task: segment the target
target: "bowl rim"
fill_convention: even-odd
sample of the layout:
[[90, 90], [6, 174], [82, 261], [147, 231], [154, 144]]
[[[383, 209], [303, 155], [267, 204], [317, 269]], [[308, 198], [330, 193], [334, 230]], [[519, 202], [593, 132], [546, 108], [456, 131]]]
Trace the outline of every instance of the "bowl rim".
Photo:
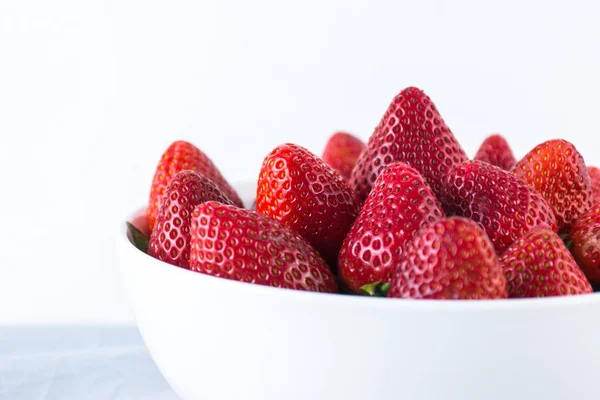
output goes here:
[[560, 296], [541, 298], [469, 300], [400, 299], [394, 299], [336, 293], [324, 293], [280, 288], [243, 282], [209, 275], [175, 266], [154, 258], [135, 247], [129, 238], [126, 223], [132, 221], [134, 217], [144, 211], [146, 206], [137, 209], [122, 220], [117, 239], [118, 244], [122, 251], [128, 252], [135, 260], [149, 265], [148, 267], [161, 272], [197, 280], [206, 284], [216, 285], [224, 290], [233, 290], [250, 295], [265, 296], [275, 296], [282, 300], [318, 302], [321, 306], [356, 307], [364, 307], [401, 310], [411, 309], [426, 310], [462, 311], [493, 310], [530, 310], [563, 307], [574, 307], [592, 304], [600, 305], [600, 292], [570, 296]]

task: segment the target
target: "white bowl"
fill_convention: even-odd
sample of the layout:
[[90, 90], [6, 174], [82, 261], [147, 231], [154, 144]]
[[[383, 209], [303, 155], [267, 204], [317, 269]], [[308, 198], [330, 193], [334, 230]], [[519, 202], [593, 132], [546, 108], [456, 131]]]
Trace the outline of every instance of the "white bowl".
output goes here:
[[[484, 301], [449, 301], [397, 300], [293, 291], [243, 283], [209, 276], [175, 267], [147, 256], [132, 246], [123, 228], [119, 236], [121, 266], [142, 336], [160, 370], [182, 399], [219, 400], [342, 400], [396, 399], [419, 400], [513, 400], [524, 399], [565, 400], [598, 399], [598, 376], [600, 369], [600, 293], [560, 298]], [[240, 191], [248, 204], [252, 199], [253, 185], [245, 185]]]

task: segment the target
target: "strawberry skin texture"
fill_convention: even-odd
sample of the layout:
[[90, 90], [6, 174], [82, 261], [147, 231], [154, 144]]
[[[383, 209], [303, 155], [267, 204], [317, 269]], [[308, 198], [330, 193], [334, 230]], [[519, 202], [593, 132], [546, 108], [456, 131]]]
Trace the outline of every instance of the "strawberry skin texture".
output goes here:
[[600, 203], [600, 169], [594, 166], [588, 166], [587, 168], [588, 174], [590, 178], [590, 184], [592, 192], [592, 196], [594, 204]]
[[500, 258], [500, 262], [505, 274], [507, 281], [509, 297], [513, 298], [557, 296], [583, 294], [592, 292], [592, 287], [575, 261], [562, 240], [556, 233], [545, 228], [536, 228], [512, 244]]
[[570, 233], [570, 240], [572, 244], [572, 254], [590, 282], [596, 284], [600, 284], [600, 204], [596, 204], [585, 213], [580, 216], [574, 224]]
[[366, 150], [359, 157], [354, 168], [349, 182], [351, 187], [357, 192], [361, 200], [365, 200], [378, 176], [386, 166], [396, 162], [404, 162], [416, 169], [421, 174], [438, 197], [442, 191], [444, 178], [453, 167], [468, 159], [467, 155], [443, 120], [431, 99], [420, 89], [413, 87], [408, 87], [394, 98], [368, 142]]
[[192, 217], [191, 252], [190, 270], [218, 277], [257, 284], [290, 289], [335, 293], [338, 289], [335, 277], [321, 256], [297, 233], [287, 228], [277, 221], [256, 212], [216, 202], [206, 202], [195, 209]]
[[335, 132], [329, 139], [325, 147], [322, 158], [324, 162], [339, 173], [345, 180], [349, 180], [350, 176], [358, 158], [366, 146], [364, 142], [358, 138], [346, 132]]
[[474, 160], [482, 161], [498, 167], [509, 172], [517, 162], [512, 151], [506, 139], [502, 135], [494, 134], [486, 138], [478, 150], [474, 158]]
[[151, 188], [147, 213], [148, 226], [151, 231], [155, 223], [161, 199], [171, 178], [180, 171], [187, 170], [193, 170], [199, 172], [212, 181], [239, 207], [243, 207], [243, 203], [236, 191], [232, 188], [212, 161], [199, 149], [191, 143], [184, 141], [175, 141], [168, 147], [162, 155], [156, 169]]
[[467, 161], [454, 169], [447, 179], [445, 195], [442, 203], [447, 214], [461, 216], [472, 219], [480, 224], [491, 240], [500, 255], [507, 247], [534, 227], [540, 225], [545, 225], [556, 232], [557, 221], [548, 203], [529, 185], [512, 174], [497, 167], [481, 161]]
[[338, 260], [339, 276], [346, 286], [355, 293], [359, 293], [362, 286], [379, 281], [389, 283], [393, 267], [402, 256], [405, 243], [410, 240], [417, 230], [444, 217], [441, 206], [430, 188], [419, 173], [413, 168], [403, 163], [396, 163], [387, 167], [379, 176], [356, 220], [343, 243]]
[[165, 262], [184, 268], [189, 268], [190, 252], [190, 231], [192, 214], [196, 206], [206, 201], [217, 201], [227, 204], [233, 204], [226, 194], [209, 179], [196, 171], [186, 170], [178, 173], [171, 179], [167, 187], [158, 213], [156, 222], [150, 236], [148, 254]]
[[293, 144], [284, 144], [277, 147], [264, 159], [258, 180], [256, 206], [257, 211], [279, 221], [289, 228], [299, 233], [319, 252], [335, 271], [339, 250], [346, 235], [358, 215], [360, 205], [355, 194], [341, 176], [318, 157], [303, 147]]
[[430, 299], [500, 299], [507, 298], [507, 287], [505, 278], [493, 245], [483, 230], [473, 221], [460, 217], [450, 217], [439, 221], [418, 231], [412, 240], [408, 241], [402, 259], [395, 268], [388, 295], [395, 298]]
[[551, 206], [557, 218], [559, 232], [568, 232], [575, 220], [592, 206], [593, 202], [590, 180], [583, 157], [571, 143], [561, 139], [547, 141], [537, 146], [515, 165], [512, 172], [537, 190]]

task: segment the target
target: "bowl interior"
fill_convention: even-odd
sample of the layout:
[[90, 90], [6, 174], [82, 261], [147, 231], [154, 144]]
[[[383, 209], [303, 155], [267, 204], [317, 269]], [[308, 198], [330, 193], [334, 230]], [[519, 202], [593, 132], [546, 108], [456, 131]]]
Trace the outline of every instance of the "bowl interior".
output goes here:
[[[600, 302], [600, 293], [572, 296], [526, 299], [480, 300], [476, 301], [466, 300], [441, 301], [437, 300], [401, 300], [339, 294], [328, 294], [281, 289], [244, 283], [205, 275], [175, 267], [152, 258], [136, 249], [127, 233], [126, 229], [122, 227], [121, 239], [126, 241], [125, 247], [141, 262], [154, 264], [156, 268], [164, 269], [166, 273], [177, 274], [185, 274], [188, 279], [204, 280], [213, 285], [222, 286], [243, 292], [247, 292], [285, 297], [299, 297], [305, 299], [314, 299], [319, 302], [329, 302], [339, 304], [346, 304], [350, 307], [354, 307], [358, 304], [368, 304], [368, 307], [397, 308], [407, 307], [445, 309], [493, 309], [508, 308], [512, 309], [549, 307], [574, 305], [587, 302]], [[256, 191], [256, 182], [246, 181], [236, 183], [234, 186], [247, 207], [249, 207], [255, 199]], [[145, 213], [143, 207], [126, 217], [126, 221], [131, 221]]]
[[[118, 237], [121, 269], [142, 337], [157, 365], [169, 383], [183, 399], [274, 400], [395, 398], [399, 396], [413, 400], [446, 399], [450, 400], [479, 399], [495, 400], [541, 398], [551, 400], [596, 398], [587, 394], [597, 383], [597, 372], [600, 355], [600, 294], [534, 299], [463, 301], [406, 300], [308, 292], [262, 286], [214, 277], [176, 267], [153, 258], [137, 249], [129, 240], [124, 223]], [[249, 182], [235, 185], [247, 206], [254, 201], [254, 184]], [[140, 214], [139, 210], [128, 216], [127, 221]]]

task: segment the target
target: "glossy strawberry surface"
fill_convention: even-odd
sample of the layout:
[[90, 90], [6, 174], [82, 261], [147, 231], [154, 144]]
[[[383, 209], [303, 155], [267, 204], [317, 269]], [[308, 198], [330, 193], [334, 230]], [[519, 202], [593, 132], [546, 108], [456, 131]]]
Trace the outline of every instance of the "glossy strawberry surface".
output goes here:
[[512, 174], [499, 168], [481, 161], [467, 161], [458, 166], [449, 174], [446, 185], [446, 190], [442, 203], [447, 214], [462, 216], [478, 222], [483, 228], [500, 254], [511, 244], [534, 227], [544, 224], [556, 232], [557, 228], [556, 219], [549, 205], [539, 193], [529, 185]]
[[303, 147], [293, 144], [283, 144], [271, 151], [264, 160], [258, 181], [256, 205], [256, 210], [261, 213], [281, 222], [286, 226], [302, 235], [325, 259], [335, 271], [339, 251], [343, 240], [358, 215], [359, 205], [355, 194], [341, 176], [318, 157]]
[[499, 167], [504, 170], [510, 171], [516, 163], [516, 160], [512, 151], [506, 139], [501, 134], [493, 134], [486, 138], [478, 150], [473, 160], [483, 161]]
[[472, 221], [461, 217], [451, 217], [439, 221], [419, 230], [407, 244], [405, 252], [394, 270], [388, 297], [420, 299], [500, 299], [507, 297], [506, 281], [493, 246], [486, 234], [479, 225]]
[[194, 170], [204, 175], [216, 184], [227, 196], [232, 202], [238, 206], [243, 207], [243, 203], [239, 196], [233, 187], [228, 183], [219, 170], [209, 157], [193, 144], [186, 141], [175, 141], [164, 151], [156, 168], [151, 187], [147, 212], [147, 221], [150, 231], [154, 225], [162, 197], [171, 178], [179, 172], [186, 170]]
[[378, 281], [389, 282], [391, 278], [392, 267], [397, 264], [403, 253], [404, 245], [418, 229], [438, 220], [444, 216], [441, 206], [430, 188], [419, 173], [413, 168], [403, 163], [395, 163], [387, 167], [379, 176], [356, 220], [344, 241], [338, 260], [339, 275], [346, 286], [357, 294], [362, 286]]
[[189, 268], [190, 253], [190, 228], [192, 213], [196, 206], [207, 201], [217, 201], [227, 204], [233, 204], [226, 194], [209, 179], [196, 171], [185, 170], [178, 173], [172, 178], [167, 186], [158, 212], [157, 219], [150, 236], [148, 252], [152, 256], [168, 263], [185, 268]]
[[588, 166], [587, 168], [590, 179], [590, 183], [594, 205], [600, 203], [600, 169], [594, 166]]
[[512, 172], [537, 190], [550, 205], [557, 219], [559, 232], [568, 232], [575, 220], [592, 206], [593, 202], [592, 191], [590, 180], [584, 160], [573, 144], [561, 139], [547, 141], [537, 146], [515, 165]]
[[507, 280], [509, 297], [517, 298], [528, 297], [542, 297], [570, 295], [592, 293], [592, 287], [575, 261], [562, 240], [555, 232], [544, 228], [536, 228], [512, 244], [501, 257], [500, 261]]
[[326, 145], [322, 156], [322, 160], [336, 171], [347, 181], [350, 177], [353, 169], [359, 156], [365, 148], [365, 144], [362, 140], [351, 134], [344, 132], [335, 132], [329, 139]]
[[571, 251], [580, 267], [584, 272], [589, 281], [595, 284], [600, 284], [600, 204], [596, 204], [586, 212], [579, 217], [571, 228], [570, 239], [572, 247]]
[[207, 202], [195, 208], [192, 220], [192, 239], [190, 268], [195, 271], [218, 277], [250, 283], [282, 288], [334, 293], [338, 291], [336, 280], [328, 266], [318, 253], [298, 234], [277, 221], [256, 212], [214, 202]]
[[469, 158], [444, 121], [431, 99], [421, 90], [415, 87], [408, 87], [398, 94], [393, 100], [367, 143], [367, 148], [358, 159], [349, 182], [351, 187], [357, 192], [362, 200], [366, 199], [378, 176], [386, 166], [396, 162], [405, 162], [419, 171], [438, 197], [442, 191], [444, 178], [453, 167]]

